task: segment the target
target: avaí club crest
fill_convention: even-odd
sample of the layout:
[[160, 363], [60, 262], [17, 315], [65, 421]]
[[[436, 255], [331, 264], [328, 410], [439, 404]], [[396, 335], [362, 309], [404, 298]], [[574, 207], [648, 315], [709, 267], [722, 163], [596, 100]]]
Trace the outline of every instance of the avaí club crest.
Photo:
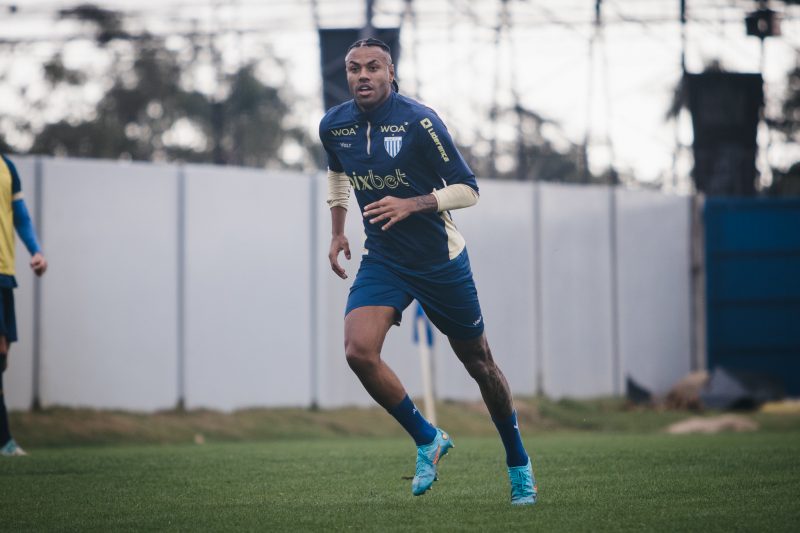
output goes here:
[[384, 138], [384, 146], [386, 150], [390, 157], [394, 158], [401, 149], [402, 141], [402, 136], [388, 136]]

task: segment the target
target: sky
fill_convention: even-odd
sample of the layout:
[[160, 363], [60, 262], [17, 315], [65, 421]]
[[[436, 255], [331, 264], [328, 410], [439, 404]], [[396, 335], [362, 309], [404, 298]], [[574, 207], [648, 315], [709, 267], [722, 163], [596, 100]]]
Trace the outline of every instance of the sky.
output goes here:
[[[679, 21], [679, 0], [603, 0], [601, 29], [594, 25], [594, 0], [508, 0], [508, 25], [502, 26], [502, 0], [375, 0], [373, 25], [380, 27], [401, 26], [401, 56], [397, 66], [402, 91], [425, 102], [442, 116], [456, 140], [489, 153], [479, 137], [513, 138], [516, 126], [512, 120], [489, 121], [486, 116], [493, 105], [511, 106], [516, 94], [522, 106], [554, 122], [545, 132], [556, 144], [589, 140], [590, 165], [598, 172], [610, 163], [644, 183], [662, 183], [666, 191], [689, 192], [691, 121], [686, 114], [676, 124], [665, 121], [665, 115], [681, 73], [682, 30]], [[132, 14], [152, 32], [164, 35], [199, 30], [216, 34], [228, 69], [271, 51], [286, 67], [286, 76], [267, 65], [260, 72], [269, 82], [280, 84], [297, 100], [293, 120], [314, 132], [323, 113], [316, 28], [361, 27], [365, 21], [365, 0], [96, 0], [96, 5]], [[67, 66], [85, 64], [90, 42], [81, 39], [82, 28], [55, 19], [56, 11], [81, 3], [63, 0], [0, 0], [0, 36], [17, 43], [12, 56], [0, 57], [0, 67], [18, 83], [32, 78], [55, 47], [62, 47]], [[689, 21], [685, 28], [686, 70], [697, 73], [711, 60], [719, 59], [728, 71], [758, 72], [762, 64], [761, 41], [745, 34], [744, 16], [757, 2], [746, 0], [687, 0]], [[794, 66], [800, 46], [800, 7], [771, 1], [772, 8], [783, 13], [782, 36], [765, 40], [763, 62], [768, 114], [774, 114], [785, 90], [786, 72]], [[800, 157], [796, 147], [782, 145], [762, 127], [760, 165], [786, 166]], [[198, 83], [213, 85], [214, 72], [199, 73]], [[99, 97], [103, 88], [90, 85], [83, 96]], [[13, 106], [13, 97], [0, 90], [2, 105]], [[501, 169], [511, 164], [507, 157], [496, 162]], [[13, 15], [8, 8], [12, 3], [18, 6]]]

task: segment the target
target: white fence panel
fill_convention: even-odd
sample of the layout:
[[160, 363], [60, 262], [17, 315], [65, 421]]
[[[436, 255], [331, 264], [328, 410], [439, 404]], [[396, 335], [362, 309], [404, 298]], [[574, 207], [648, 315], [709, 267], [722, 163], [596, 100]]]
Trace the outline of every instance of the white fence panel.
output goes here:
[[556, 397], [588, 397], [613, 394], [613, 365], [611, 349], [612, 339], [609, 209], [609, 193], [607, 187], [587, 187], [541, 184], [542, 234], [542, 284], [544, 384], [544, 393]]
[[231, 409], [258, 406], [307, 406], [310, 402], [310, 271], [309, 242], [311, 223], [309, 198], [311, 182], [307, 175], [218, 167], [186, 167], [186, 406]]
[[[358, 270], [363, 238], [361, 216], [353, 198], [346, 228], [354, 259], [341, 259], [350, 277], [342, 281], [331, 272], [327, 257], [330, 240], [330, 213], [325, 203], [326, 177], [220, 167], [179, 167], [84, 160], [42, 159], [41, 234], [50, 269], [42, 281], [39, 336], [41, 358], [40, 391], [43, 404], [148, 410], [173, 407], [182, 393], [187, 406], [229, 410], [251, 406], [374, 405], [346, 363], [343, 344], [343, 316], [348, 290]], [[452, 214], [467, 243], [492, 351], [517, 395], [534, 394], [538, 380], [548, 395], [583, 397], [611, 394], [626, 374], [660, 394], [690, 368], [689, 199], [646, 192], [614, 191], [614, 204], [609, 188], [483, 181], [479, 205]], [[34, 285], [25, 247], [19, 242], [17, 308], [20, 342], [14, 345], [5, 382], [8, 405], [16, 409], [29, 407], [33, 398]], [[422, 393], [418, 350], [412, 341], [414, 304], [404, 314], [403, 326], [391, 329], [382, 354], [414, 397]], [[435, 345], [436, 388], [440, 398], [477, 400], [481, 394], [440, 333]], [[16, 156], [29, 209], [36, 214], [35, 158]], [[611, 208], [616, 205], [618, 317], [612, 316]], [[536, 302], [537, 265], [541, 266], [541, 301]], [[538, 190], [540, 227], [535, 224], [535, 186]], [[613, 353], [614, 325], [618, 330], [618, 355]], [[541, 375], [537, 375], [537, 346], [541, 346]], [[541, 255], [534, 256], [537, 236]]]
[[44, 404], [146, 410], [173, 407], [177, 401], [176, 258], [176, 213], [177, 183], [174, 167], [82, 160], [47, 159], [43, 163], [43, 228], [50, 267], [43, 280], [42, 339], [42, 400]]
[[620, 348], [623, 373], [655, 393], [663, 394], [679, 379], [690, 371], [691, 362], [690, 265], [690, 198], [663, 195], [655, 192], [642, 192], [618, 190], [617, 196], [620, 339]]

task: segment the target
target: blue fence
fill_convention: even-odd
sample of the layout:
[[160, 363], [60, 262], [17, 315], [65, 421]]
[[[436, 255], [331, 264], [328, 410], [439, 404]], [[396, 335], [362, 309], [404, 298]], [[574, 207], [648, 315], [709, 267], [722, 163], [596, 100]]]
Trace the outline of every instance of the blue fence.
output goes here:
[[709, 198], [705, 207], [707, 286], [708, 368], [720, 366], [733, 370], [769, 375], [782, 381], [789, 395], [800, 396], [800, 199], [757, 199]]

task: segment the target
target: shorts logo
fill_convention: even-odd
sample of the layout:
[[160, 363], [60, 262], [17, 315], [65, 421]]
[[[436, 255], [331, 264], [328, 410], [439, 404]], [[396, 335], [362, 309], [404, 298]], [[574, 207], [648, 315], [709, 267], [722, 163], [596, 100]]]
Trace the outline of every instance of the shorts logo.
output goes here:
[[402, 137], [398, 136], [388, 136], [384, 138], [384, 146], [387, 152], [390, 157], [394, 158], [400, 150], [402, 145]]

